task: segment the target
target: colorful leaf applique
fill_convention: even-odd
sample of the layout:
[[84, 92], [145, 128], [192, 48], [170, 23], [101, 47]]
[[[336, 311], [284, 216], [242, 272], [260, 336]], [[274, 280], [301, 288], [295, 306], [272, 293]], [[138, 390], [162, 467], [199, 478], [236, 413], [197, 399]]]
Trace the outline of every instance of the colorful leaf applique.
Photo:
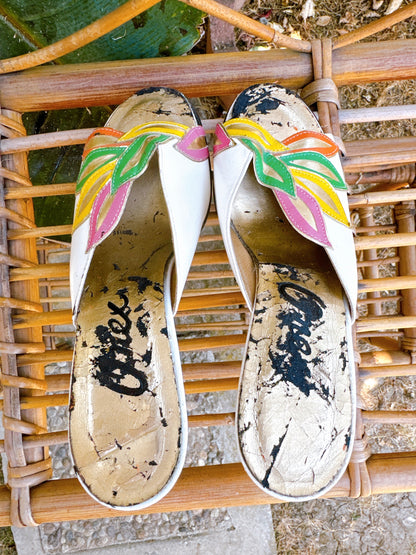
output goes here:
[[74, 231], [90, 217], [89, 228], [88, 250], [96, 246], [116, 225], [123, 210], [134, 180], [144, 173], [158, 145], [176, 139], [175, 146], [180, 153], [194, 161], [199, 162], [207, 159], [209, 155], [205, 140], [205, 132], [201, 126], [190, 128], [182, 124], [172, 122], [156, 121], [137, 126], [125, 133], [109, 128], [96, 129], [87, 142], [76, 188], [77, 200], [74, 221]]
[[[277, 199], [292, 225], [301, 233], [316, 242], [325, 246], [331, 246], [326, 231], [323, 214], [349, 227], [349, 221], [336, 190], [347, 190], [346, 183], [328, 156], [334, 156], [338, 151], [338, 146], [329, 138], [321, 133], [310, 131], [301, 131], [285, 139], [281, 142], [274, 138], [270, 133], [257, 123], [245, 118], [235, 118], [225, 122], [219, 133], [229, 135], [230, 140], [237, 140], [253, 153], [253, 164], [257, 179], [262, 185], [272, 188]], [[223, 137], [221, 144], [227, 144]]]

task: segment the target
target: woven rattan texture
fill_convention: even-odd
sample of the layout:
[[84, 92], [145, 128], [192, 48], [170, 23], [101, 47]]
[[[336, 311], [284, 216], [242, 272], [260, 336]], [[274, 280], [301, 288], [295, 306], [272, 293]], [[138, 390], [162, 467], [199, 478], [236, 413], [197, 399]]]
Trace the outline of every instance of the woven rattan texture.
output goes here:
[[[54, 241], [54, 237], [69, 233], [70, 226], [65, 225], [37, 228], [34, 223], [33, 197], [74, 194], [75, 184], [49, 184], [33, 187], [28, 173], [27, 158], [29, 150], [84, 142], [90, 130], [78, 130], [26, 138], [20, 113], [2, 107], [0, 117], [1, 142], [0, 193], [0, 278], [1, 336], [4, 440], [0, 445], [8, 460], [7, 485], [0, 488], [0, 525], [14, 524], [22, 526], [45, 522], [118, 515], [91, 500], [75, 479], [52, 480], [48, 446], [67, 443], [67, 430], [50, 431], [47, 426], [46, 408], [66, 405], [68, 401], [69, 374], [45, 375], [45, 365], [72, 360], [71, 310], [63, 304], [68, 301], [68, 245]], [[350, 209], [356, 229], [356, 245], [360, 282], [359, 318], [356, 328], [358, 385], [364, 378], [416, 375], [416, 256], [414, 167], [414, 141], [404, 139], [392, 146], [390, 141], [358, 141], [344, 145], [341, 138], [337, 89], [332, 78], [332, 50], [330, 41], [312, 43], [313, 83], [304, 88], [304, 97], [317, 111], [324, 130], [334, 136], [345, 153], [344, 164], [347, 181], [351, 186]], [[233, 281], [219, 234], [216, 215], [211, 211], [180, 307], [179, 316], [196, 316], [195, 322], [177, 325], [181, 352], [208, 350], [215, 352], [215, 362], [183, 364], [186, 393], [233, 390], [237, 388], [241, 360], [229, 360], [230, 349], [244, 346], [248, 319], [242, 296]], [[416, 453], [371, 454], [365, 429], [369, 421], [388, 426], [395, 423], [416, 424], [416, 414], [410, 411], [371, 411], [358, 409], [358, 423], [353, 456], [348, 471], [328, 495], [357, 497], [381, 492], [415, 490]], [[157, 512], [236, 505], [270, 503], [270, 498], [253, 485], [239, 464], [186, 468], [171, 494], [146, 512]], [[234, 414], [195, 414], [189, 418], [190, 426], [233, 425]], [[374, 211], [385, 206], [392, 218], [387, 224], [379, 221]]]

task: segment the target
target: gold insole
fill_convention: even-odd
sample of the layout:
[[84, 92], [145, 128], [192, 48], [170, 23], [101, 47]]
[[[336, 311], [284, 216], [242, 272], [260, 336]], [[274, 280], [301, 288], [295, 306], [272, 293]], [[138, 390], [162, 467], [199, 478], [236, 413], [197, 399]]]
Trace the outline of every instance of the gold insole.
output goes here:
[[167, 210], [162, 193], [156, 157], [154, 157], [146, 173], [134, 183], [122, 219], [110, 236], [96, 248], [86, 280], [78, 316], [70, 422], [72, 451], [77, 472], [89, 490], [102, 501], [115, 505], [125, 506], [136, 504], [153, 496], [163, 487], [175, 468], [179, 451], [181, 421], [164, 305], [165, 270], [173, 249]]
[[241, 453], [247, 469], [263, 487], [278, 494], [294, 498], [315, 494], [332, 480], [344, 463], [351, 432], [351, 388], [345, 336], [346, 325], [345, 310], [341, 286], [323, 248], [304, 238], [293, 229], [280, 209], [272, 191], [258, 184], [251, 167], [236, 196], [231, 217], [235, 241], [240, 240], [250, 254], [256, 278], [256, 297], [247, 352], [241, 376], [238, 406], [238, 430]]

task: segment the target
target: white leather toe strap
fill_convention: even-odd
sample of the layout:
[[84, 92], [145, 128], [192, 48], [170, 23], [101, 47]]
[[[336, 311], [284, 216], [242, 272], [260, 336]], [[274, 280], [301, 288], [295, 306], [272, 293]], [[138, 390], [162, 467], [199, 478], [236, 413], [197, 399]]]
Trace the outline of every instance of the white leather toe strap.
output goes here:
[[[167, 126], [174, 130], [170, 136], [169, 129], [161, 135], [156, 133], [154, 128], [160, 129], [162, 122], [156, 122], [152, 129], [151, 123], [136, 127], [134, 132], [122, 133], [106, 128], [96, 131], [87, 147], [78, 182], [71, 250], [70, 278], [71, 282], [71, 294], [74, 318], [77, 312], [88, 270], [96, 247], [115, 229], [124, 211], [132, 185], [137, 178], [145, 179], [145, 172], [151, 156], [158, 152], [158, 157], [161, 183], [170, 219], [174, 249], [176, 280], [173, 311], [176, 312], [198, 241], [200, 232], [209, 208], [211, 190], [207, 146], [200, 146], [200, 139], [205, 136], [201, 126], [189, 128], [183, 125], [167, 122]], [[99, 146], [94, 149], [100, 130]], [[149, 143], [155, 146], [149, 155]], [[141, 141], [146, 132], [146, 141]], [[154, 141], [155, 137], [161, 140]]]
[[237, 118], [226, 122], [217, 130], [218, 140], [214, 161], [215, 198], [223, 239], [232, 268], [249, 308], [253, 309], [253, 291], [248, 284], [241, 262], [241, 254], [236, 252], [232, 239], [231, 212], [235, 197], [249, 165], [253, 161], [256, 177], [260, 183], [273, 189], [277, 200], [292, 226], [308, 239], [324, 247], [339, 278], [349, 302], [351, 313], [355, 319], [357, 292], [357, 280], [355, 250], [352, 231], [349, 225], [349, 214], [347, 194], [337, 147], [330, 138], [316, 132], [299, 132], [280, 143], [258, 124]]

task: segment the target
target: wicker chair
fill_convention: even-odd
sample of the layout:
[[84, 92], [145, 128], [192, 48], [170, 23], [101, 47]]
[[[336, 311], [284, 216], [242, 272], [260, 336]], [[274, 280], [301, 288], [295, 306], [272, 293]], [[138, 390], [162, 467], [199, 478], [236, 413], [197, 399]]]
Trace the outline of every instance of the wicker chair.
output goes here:
[[[0, 129], [1, 133], [0, 202], [0, 281], [1, 335], [4, 440], [0, 446], [8, 459], [7, 485], [0, 486], [0, 525], [28, 526], [47, 522], [121, 515], [96, 503], [86, 494], [76, 479], [53, 480], [49, 446], [67, 442], [67, 431], [48, 431], [46, 408], [66, 405], [68, 401], [69, 374], [45, 375], [45, 365], [72, 359], [72, 349], [56, 349], [56, 339], [73, 333], [54, 329], [71, 323], [71, 310], [56, 307], [68, 300], [69, 266], [65, 259], [69, 246], [46, 238], [71, 233], [71, 226], [35, 227], [33, 199], [40, 196], [74, 195], [75, 183], [32, 186], [27, 161], [29, 151], [83, 143], [91, 131], [86, 129], [28, 136], [22, 123], [22, 112], [118, 104], [142, 86], [163, 85], [177, 88], [189, 96], [234, 95], [255, 82], [275, 82], [293, 89], [302, 89], [305, 100], [316, 107], [323, 130], [334, 133], [345, 152], [343, 163], [348, 183], [361, 185], [350, 197], [350, 207], [356, 228], [356, 247], [360, 276], [360, 314], [356, 328], [357, 342], [377, 348], [357, 355], [357, 383], [368, 377], [412, 376], [416, 374], [416, 285], [415, 181], [416, 139], [412, 137], [341, 143], [340, 122], [403, 117], [412, 107], [340, 111], [336, 87], [347, 84], [416, 77], [416, 39], [388, 42], [349, 44], [416, 12], [414, 3], [374, 26], [343, 37], [333, 45], [330, 41], [288, 41], [267, 27], [206, 0], [188, 2], [279, 45], [295, 48], [258, 52], [197, 55], [188, 57], [43, 67], [16, 71], [51, 59], [50, 52], [25, 61], [20, 66], [0, 63]], [[213, 317], [210, 323], [177, 326], [181, 351], [217, 350], [220, 362], [183, 364], [186, 393], [237, 389], [240, 360], [221, 361], [221, 351], [246, 343], [247, 311], [241, 294], [235, 286], [224, 285], [231, 275], [223, 249], [197, 252], [189, 280], [215, 280], [215, 285], [187, 292], [181, 302], [179, 315], [208, 314]], [[365, 433], [366, 424], [416, 424], [415, 411], [371, 411], [359, 409], [354, 453], [348, 470], [327, 497], [358, 496], [416, 490], [416, 452], [371, 453]], [[158, 512], [271, 503], [272, 499], [253, 484], [239, 463], [186, 468], [174, 489], [162, 501], [143, 512]], [[234, 414], [200, 414], [189, 418], [190, 426], [233, 425]], [[220, 240], [215, 212], [210, 213], [201, 242], [209, 246]], [[378, 206], [391, 206], [392, 221], [387, 225], [378, 224], [372, 211]], [[394, 307], [387, 316], [384, 309], [386, 301]], [[388, 278], [381, 269], [389, 266]], [[58, 48], [52, 56], [63, 55]], [[143, 3], [144, 9], [156, 1]]]

